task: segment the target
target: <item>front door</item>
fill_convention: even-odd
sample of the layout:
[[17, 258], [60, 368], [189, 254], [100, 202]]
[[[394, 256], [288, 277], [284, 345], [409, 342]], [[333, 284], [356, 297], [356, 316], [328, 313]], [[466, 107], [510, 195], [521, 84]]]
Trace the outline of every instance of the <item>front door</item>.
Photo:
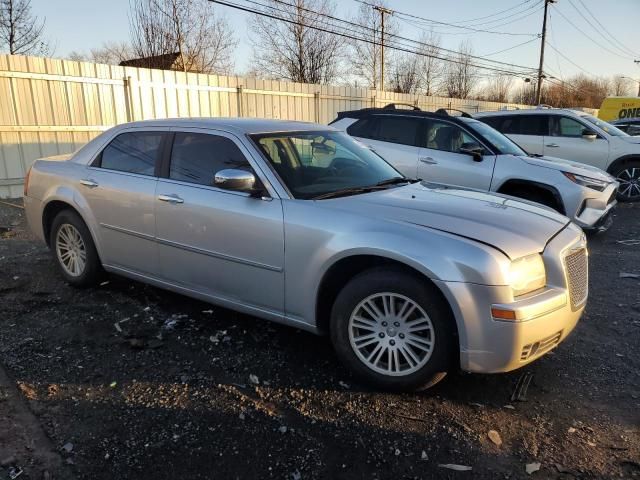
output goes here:
[[609, 144], [607, 140], [598, 134], [596, 139], [583, 138], [582, 134], [584, 129], [593, 130], [588, 124], [584, 124], [576, 119], [569, 117], [555, 115], [550, 117], [550, 135], [544, 137], [544, 155], [554, 157], [570, 160], [587, 164], [606, 170], [609, 154]]
[[175, 132], [169, 166], [158, 181], [156, 207], [157, 242], [163, 277], [172, 283], [235, 304], [241, 304], [273, 314], [282, 314], [284, 298], [284, 243], [282, 206], [279, 198], [254, 198], [247, 193], [227, 191], [213, 185], [215, 172], [229, 168], [250, 170], [256, 174], [249, 161], [249, 153], [234, 136], [225, 133], [193, 129]]
[[155, 192], [157, 181], [157, 170], [161, 148], [166, 132], [134, 129], [119, 134], [111, 141], [107, 145], [86, 170], [79, 186], [100, 229], [98, 237], [102, 264], [153, 276], [158, 273], [158, 263], [155, 239]]
[[460, 147], [464, 144], [476, 144], [480, 146], [480, 142], [456, 124], [441, 120], [423, 119], [424, 127], [421, 131], [423, 148], [419, 150], [418, 177], [426, 181], [448, 185], [460, 186], [487, 191], [490, 188], [496, 156], [488, 152], [484, 155], [482, 161], [475, 161], [471, 155], [460, 152]]

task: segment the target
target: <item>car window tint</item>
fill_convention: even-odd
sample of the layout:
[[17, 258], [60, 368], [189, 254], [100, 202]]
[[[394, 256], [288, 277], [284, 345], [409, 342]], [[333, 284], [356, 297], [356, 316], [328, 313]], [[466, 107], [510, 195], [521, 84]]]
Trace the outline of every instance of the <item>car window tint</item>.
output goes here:
[[361, 119], [357, 121], [351, 125], [346, 129], [347, 133], [352, 136], [364, 138], [374, 138], [375, 126], [375, 119], [372, 117], [366, 117], [368, 118]]
[[171, 156], [169, 178], [182, 181], [204, 185], [212, 185], [216, 172], [225, 169], [236, 169], [251, 170], [250, 164], [237, 146], [231, 139], [216, 135], [182, 132], [175, 135]]
[[417, 135], [417, 131], [420, 119], [400, 116], [378, 116], [373, 134], [370, 138], [381, 141], [406, 145], [416, 146]]
[[503, 117], [481, 117], [477, 119], [489, 125], [497, 130], [501, 131], [501, 125], [504, 119]]
[[555, 117], [555, 120], [552, 124], [552, 136], [575, 137], [581, 137], [582, 131], [586, 128], [583, 124], [571, 118], [562, 116], [563, 117]]
[[545, 117], [542, 115], [513, 115], [501, 117], [501, 122], [494, 127], [501, 132], [505, 134], [532, 135], [543, 135], [543, 122]]
[[450, 123], [437, 121], [427, 121], [426, 125], [424, 144], [427, 148], [444, 151], [453, 152], [458, 152], [463, 143], [479, 143], [475, 139], [458, 126]]
[[164, 133], [160, 132], [127, 132], [119, 135], [106, 146], [99, 158], [99, 166], [106, 169], [153, 176]]

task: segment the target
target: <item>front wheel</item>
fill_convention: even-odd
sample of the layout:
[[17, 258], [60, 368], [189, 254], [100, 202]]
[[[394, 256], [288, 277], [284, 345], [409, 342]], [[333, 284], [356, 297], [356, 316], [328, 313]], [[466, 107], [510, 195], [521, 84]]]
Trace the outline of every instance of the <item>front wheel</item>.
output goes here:
[[640, 161], [633, 161], [624, 164], [616, 169], [613, 173], [613, 175], [620, 184], [620, 186], [618, 190], [617, 199], [622, 202], [631, 202], [640, 201]]
[[453, 318], [438, 291], [418, 276], [394, 268], [379, 268], [366, 271], [353, 278], [339, 294], [333, 307], [331, 319], [331, 339], [338, 356], [361, 380], [383, 389], [401, 391], [413, 391], [426, 389], [443, 379], [452, 363], [456, 343]]

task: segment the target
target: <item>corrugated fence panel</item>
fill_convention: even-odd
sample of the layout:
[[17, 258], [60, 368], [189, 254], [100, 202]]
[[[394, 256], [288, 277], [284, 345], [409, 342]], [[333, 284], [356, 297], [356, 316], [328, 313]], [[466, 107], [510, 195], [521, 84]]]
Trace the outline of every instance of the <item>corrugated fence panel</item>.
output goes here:
[[71, 152], [111, 126], [129, 121], [158, 118], [199, 116], [210, 117], [233, 117], [237, 116], [297, 120], [327, 124], [334, 119], [338, 111], [385, 105], [392, 102], [416, 105], [424, 109], [457, 108], [470, 112], [527, 106], [403, 94], [352, 87], [304, 84], [270, 80], [143, 69], [34, 57], [0, 55], [0, 198], [21, 195], [21, 186], [25, 172], [36, 158]]

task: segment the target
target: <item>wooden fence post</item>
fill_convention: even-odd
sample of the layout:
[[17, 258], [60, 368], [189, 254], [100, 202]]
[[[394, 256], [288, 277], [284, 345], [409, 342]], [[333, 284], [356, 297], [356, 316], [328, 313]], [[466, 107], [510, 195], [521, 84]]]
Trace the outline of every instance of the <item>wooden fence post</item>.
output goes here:
[[315, 121], [316, 123], [320, 123], [320, 93], [321, 92], [318, 91], [314, 92], [314, 103], [315, 117]]
[[243, 118], [244, 114], [243, 91], [243, 86], [239, 85], [236, 89], [237, 93], [237, 100], [238, 116]]

